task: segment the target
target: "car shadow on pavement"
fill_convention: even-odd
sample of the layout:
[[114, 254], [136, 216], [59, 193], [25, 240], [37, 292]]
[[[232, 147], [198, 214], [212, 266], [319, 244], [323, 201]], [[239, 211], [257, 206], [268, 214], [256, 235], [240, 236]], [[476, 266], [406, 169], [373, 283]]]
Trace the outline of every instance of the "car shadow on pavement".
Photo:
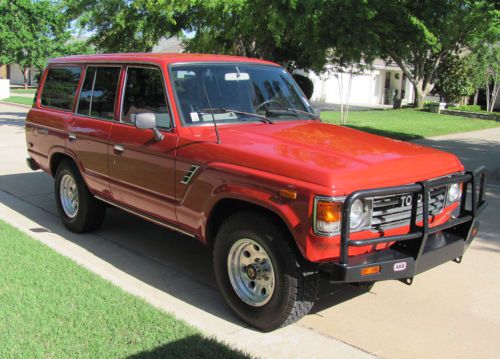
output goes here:
[[7, 118], [0, 118], [0, 126], [13, 126], [24, 127], [25, 125], [26, 112], [6, 112], [0, 111], [0, 117], [4, 116], [9, 118], [5, 119]]

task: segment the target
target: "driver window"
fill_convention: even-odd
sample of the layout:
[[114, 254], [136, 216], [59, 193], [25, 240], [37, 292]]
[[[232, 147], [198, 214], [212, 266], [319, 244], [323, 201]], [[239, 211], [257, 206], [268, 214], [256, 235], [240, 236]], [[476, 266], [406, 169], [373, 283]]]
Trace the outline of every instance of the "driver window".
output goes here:
[[128, 67], [124, 93], [121, 120], [122, 122], [133, 124], [135, 121], [135, 116], [139, 113], [149, 112], [155, 114], [157, 127], [166, 128], [171, 127], [171, 123], [163, 84], [163, 79], [160, 70], [155, 68], [133, 67]]

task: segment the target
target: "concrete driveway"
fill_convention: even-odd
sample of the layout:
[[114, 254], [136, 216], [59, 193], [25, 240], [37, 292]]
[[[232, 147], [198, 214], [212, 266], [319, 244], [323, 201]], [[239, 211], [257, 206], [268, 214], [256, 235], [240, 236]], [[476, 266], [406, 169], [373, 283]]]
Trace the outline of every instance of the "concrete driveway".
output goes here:
[[[60, 224], [53, 199], [53, 180], [44, 173], [29, 171], [24, 163], [25, 151], [23, 122], [26, 109], [0, 104], [0, 203], [12, 211], [34, 220], [38, 224], [28, 228], [35, 234], [46, 231], [63, 236], [67, 241], [132, 278], [138, 293], [151, 300], [145, 293], [166, 294], [199, 310], [199, 327], [210, 331], [217, 331], [209, 321], [211, 317], [221, 319], [227, 324], [227, 340], [242, 341], [246, 345], [258, 345], [275, 350], [254, 352], [268, 357], [289, 356], [305, 357], [309, 356], [368, 357], [367, 352], [385, 358], [456, 357], [498, 358], [500, 354], [498, 339], [500, 335], [500, 239], [498, 233], [500, 229], [500, 128], [421, 141], [454, 152], [462, 157], [466, 166], [474, 167], [482, 163], [489, 164], [492, 180], [487, 192], [489, 204], [479, 237], [471, 247], [462, 264], [448, 263], [417, 277], [411, 287], [395, 282], [379, 282], [369, 294], [352, 287], [324, 284], [320, 299], [310, 315], [288, 329], [269, 334], [261, 334], [243, 326], [226, 308], [214, 285], [209, 253], [203, 246], [193, 240], [136, 218], [118, 210], [110, 209], [103, 227], [95, 234], [75, 235], [66, 231]], [[311, 352], [300, 351], [300, 346], [317, 348]]]

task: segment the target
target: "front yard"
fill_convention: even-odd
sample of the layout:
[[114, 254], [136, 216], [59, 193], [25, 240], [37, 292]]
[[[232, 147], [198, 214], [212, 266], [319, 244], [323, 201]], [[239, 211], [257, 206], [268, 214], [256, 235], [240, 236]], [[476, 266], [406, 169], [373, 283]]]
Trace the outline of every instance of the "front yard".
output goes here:
[[7, 224], [0, 220], [0, 358], [78, 358], [82, 357], [97, 358], [151, 357], [240, 358], [244, 355], [204, 336], [195, 329], [139, 299], [125, 292]]
[[2, 99], [1, 101], [5, 101], [6, 102], [20, 104], [32, 106], [34, 100], [33, 97], [21, 96], [10, 96], [10, 97]]
[[[475, 119], [448, 115], [438, 114], [412, 109], [401, 109], [397, 110], [385, 110], [353, 111], [349, 112], [349, 118], [347, 126], [364, 131], [384, 136], [402, 140], [410, 140], [420, 138], [492, 128], [500, 126], [500, 122], [496, 122], [491, 120]], [[321, 117], [324, 122], [339, 124], [340, 118], [340, 112], [329, 111], [321, 112]]]

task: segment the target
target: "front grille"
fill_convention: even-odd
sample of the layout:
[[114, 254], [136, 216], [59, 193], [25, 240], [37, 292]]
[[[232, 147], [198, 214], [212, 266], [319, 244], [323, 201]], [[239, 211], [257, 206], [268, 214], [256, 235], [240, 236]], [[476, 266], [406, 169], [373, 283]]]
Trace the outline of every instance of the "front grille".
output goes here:
[[[373, 207], [371, 229], [377, 231], [381, 231], [390, 228], [401, 226], [409, 225], [411, 217], [411, 207], [412, 195], [409, 193], [400, 194], [373, 198]], [[429, 190], [429, 207], [428, 209], [430, 218], [441, 213], [444, 209], [447, 192], [447, 185]], [[419, 198], [417, 209], [417, 221], [422, 220], [423, 204], [422, 198]]]

